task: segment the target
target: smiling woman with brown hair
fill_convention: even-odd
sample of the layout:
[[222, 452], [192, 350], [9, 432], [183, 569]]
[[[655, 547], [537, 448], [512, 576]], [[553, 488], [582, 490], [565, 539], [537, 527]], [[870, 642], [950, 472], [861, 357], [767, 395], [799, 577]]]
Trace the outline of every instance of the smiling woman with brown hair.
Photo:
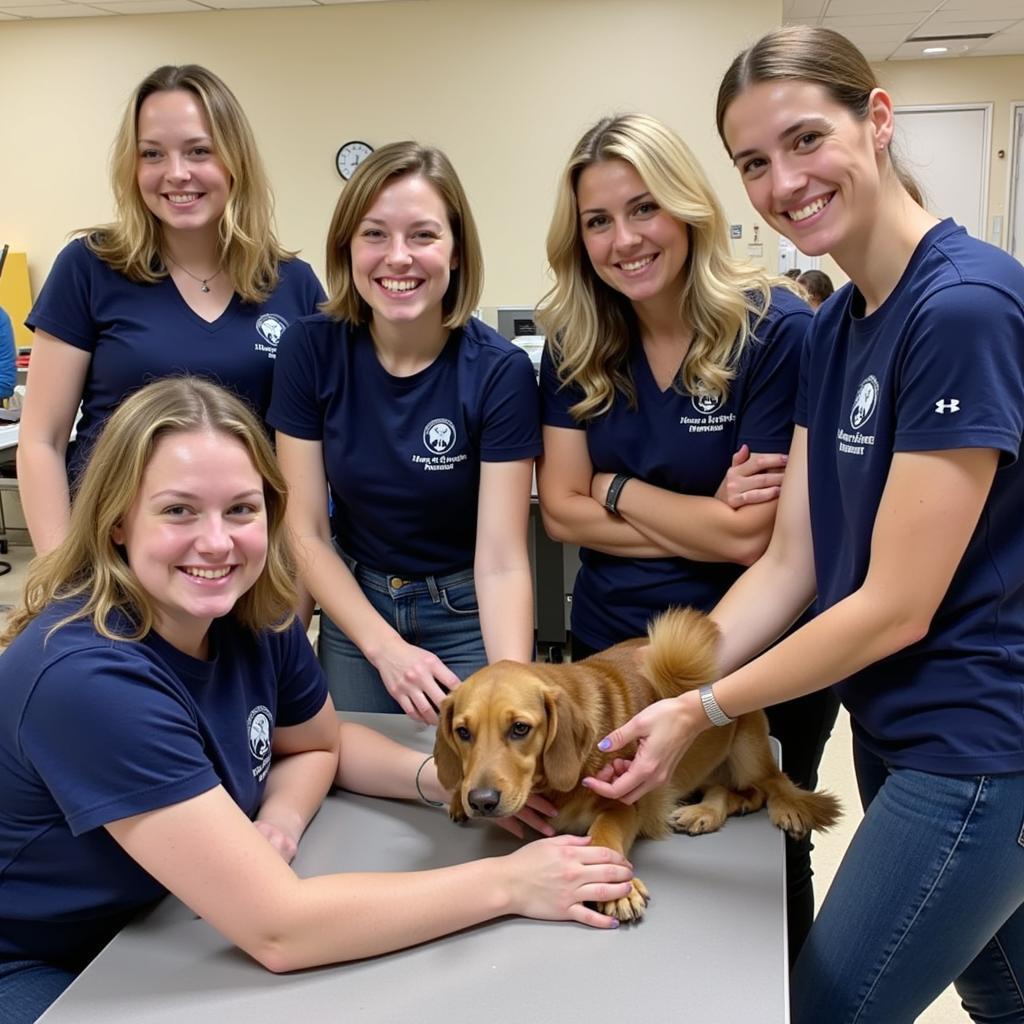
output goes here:
[[[1024, 1021], [1024, 535], [1019, 527], [1024, 498], [1024, 269], [1008, 255], [925, 211], [889, 153], [896, 121], [892, 102], [861, 53], [843, 36], [825, 29], [793, 25], [768, 34], [737, 57], [720, 84], [719, 131], [757, 212], [808, 255], [830, 254], [851, 280], [816, 313], [805, 350], [791, 459], [770, 546], [711, 613], [723, 629], [719, 681], [704, 692], [654, 704], [606, 738], [604, 750], [638, 740], [638, 756], [614, 782], [593, 780], [600, 795], [633, 801], [665, 775], [699, 734], [735, 716], [832, 685], [852, 716], [856, 773], [865, 812], [792, 974], [793, 1023], [856, 1021], [860, 1024], [910, 1024], [952, 981], [974, 1021]], [[816, 594], [816, 617], [758, 657]]]

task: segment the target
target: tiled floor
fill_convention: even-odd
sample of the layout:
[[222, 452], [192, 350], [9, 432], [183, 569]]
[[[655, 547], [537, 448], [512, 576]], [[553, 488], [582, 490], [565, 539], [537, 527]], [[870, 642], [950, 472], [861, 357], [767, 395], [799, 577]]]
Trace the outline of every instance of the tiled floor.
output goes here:
[[[832, 832], [816, 838], [814, 860], [819, 901], [832, 878], [860, 818], [860, 814], [850, 755], [850, 730], [847, 716], [841, 710], [839, 722], [826, 750], [820, 773], [821, 785], [835, 792], [843, 802], [845, 811], [842, 821]], [[14, 571], [0, 577], [0, 605], [13, 605], [18, 599], [24, 578], [24, 571], [33, 554], [29, 547], [12, 545], [4, 558], [12, 564]], [[962, 1009], [954, 991], [950, 989], [918, 1019], [918, 1024], [965, 1024], [969, 1019]]]

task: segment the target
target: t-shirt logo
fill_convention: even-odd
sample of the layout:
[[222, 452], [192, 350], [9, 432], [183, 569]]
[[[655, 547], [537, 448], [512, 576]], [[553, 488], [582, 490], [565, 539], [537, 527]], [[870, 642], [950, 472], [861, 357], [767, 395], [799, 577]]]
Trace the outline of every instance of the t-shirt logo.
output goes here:
[[935, 413], [942, 415], [949, 413], [956, 413], [960, 411], [960, 403], [958, 398], [943, 399], [935, 403], [934, 409]]
[[872, 415], [876, 408], [879, 392], [879, 382], [875, 376], [869, 375], [862, 382], [858, 388], [853, 404], [850, 417], [850, 423], [854, 430], [859, 430]]
[[710, 415], [716, 412], [723, 405], [724, 397], [719, 393], [710, 392], [702, 382], [698, 381], [696, 393], [692, 395], [691, 400], [694, 410], [704, 415]]
[[248, 720], [249, 743], [251, 751], [254, 757], [261, 758], [265, 756], [270, 748], [270, 739], [271, 731], [269, 710], [263, 706], [259, 706], [251, 711]]
[[265, 313], [258, 318], [255, 326], [260, 335], [271, 345], [276, 347], [288, 324], [284, 318], [274, 313]]
[[456, 441], [456, 430], [452, 421], [442, 418], [438, 418], [429, 422], [423, 431], [423, 442], [428, 451], [438, 455], [444, 454], [451, 450]]

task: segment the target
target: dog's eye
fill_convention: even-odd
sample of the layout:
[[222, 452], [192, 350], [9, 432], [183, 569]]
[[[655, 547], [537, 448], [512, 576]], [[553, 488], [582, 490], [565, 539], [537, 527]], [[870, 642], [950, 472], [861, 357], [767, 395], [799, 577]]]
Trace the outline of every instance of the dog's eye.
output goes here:
[[521, 739], [528, 735], [531, 730], [531, 726], [527, 723], [519, 721], [514, 722], [510, 730], [510, 735], [512, 738]]
[[470, 730], [464, 726], [459, 726], [454, 731], [458, 738], [463, 741], [466, 742], [470, 741], [471, 737]]

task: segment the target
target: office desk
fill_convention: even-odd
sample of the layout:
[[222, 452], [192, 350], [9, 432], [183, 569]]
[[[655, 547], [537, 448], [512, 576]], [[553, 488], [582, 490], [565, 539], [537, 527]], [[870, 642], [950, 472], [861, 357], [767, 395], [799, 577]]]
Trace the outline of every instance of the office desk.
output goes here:
[[[686, 1021], [695, 1024], [784, 1024], [788, 1019], [782, 835], [762, 813], [729, 821], [718, 835], [637, 842], [631, 858], [654, 897], [642, 924], [613, 931], [591, 930], [579, 925], [506, 918], [422, 946], [362, 961], [279, 976], [266, 972], [171, 897], [125, 929], [41, 1019], [44, 1024], [257, 1024], [292, 1021], [398, 1024], [519, 1024]], [[428, 868], [513, 850], [519, 842], [485, 822], [458, 828], [442, 812], [423, 805], [340, 794], [330, 796], [304, 838], [294, 867], [303, 876], [342, 870], [365, 871]], [[433, 733], [400, 716], [352, 714], [350, 718], [373, 725], [416, 748], [431, 750]]]

